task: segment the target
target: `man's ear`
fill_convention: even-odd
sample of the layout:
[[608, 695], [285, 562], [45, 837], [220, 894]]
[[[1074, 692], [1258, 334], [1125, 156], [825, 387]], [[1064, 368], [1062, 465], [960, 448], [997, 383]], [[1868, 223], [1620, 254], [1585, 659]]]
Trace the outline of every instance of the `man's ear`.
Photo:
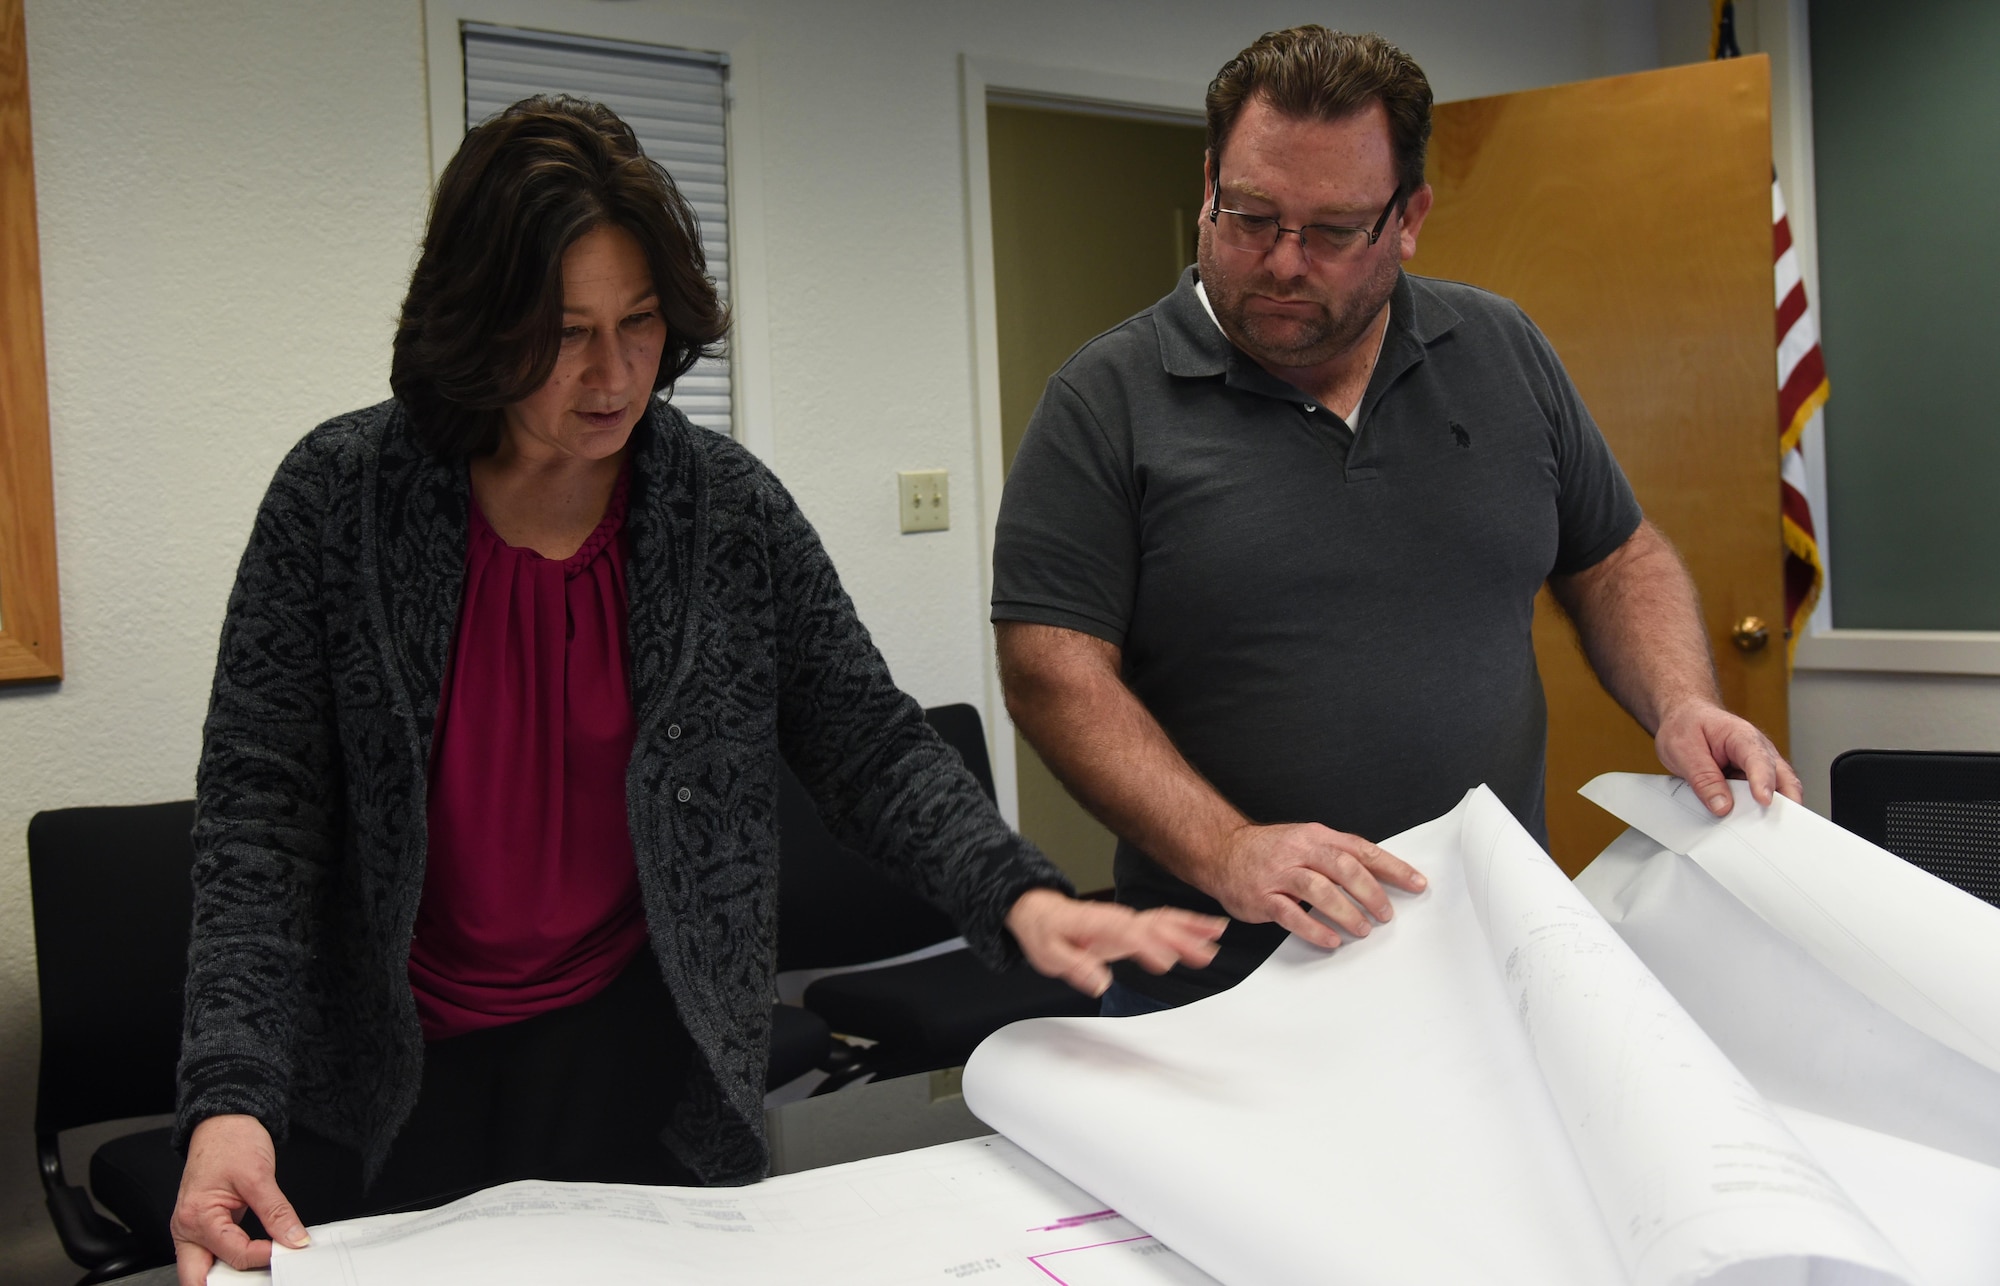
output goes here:
[[1406, 202], [1400, 223], [1400, 258], [1406, 262], [1416, 254], [1419, 234], [1432, 204], [1433, 190], [1427, 182], [1414, 192]]

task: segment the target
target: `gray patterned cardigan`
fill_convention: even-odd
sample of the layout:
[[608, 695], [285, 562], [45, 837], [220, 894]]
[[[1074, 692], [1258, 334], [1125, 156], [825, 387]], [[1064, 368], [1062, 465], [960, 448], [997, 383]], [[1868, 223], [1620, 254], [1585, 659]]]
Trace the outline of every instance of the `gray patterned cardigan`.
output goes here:
[[[464, 464], [436, 462], [413, 441], [403, 409], [393, 401], [332, 420], [307, 435], [282, 462], [259, 511], [227, 608], [198, 776], [194, 916], [180, 1069], [177, 1143], [208, 1115], [249, 1112], [282, 1138], [293, 1121], [359, 1149], [372, 1176], [416, 1100], [424, 1049], [405, 970], [425, 867], [427, 771], [433, 720], [461, 603], [469, 492]], [[677, 1095], [666, 1142], [707, 1182], [752, 1182], [768, 1166], [761, 1108], [774, 966], [779, 754], [791, 763], [837, 836], [954, 916], [980, 957], [997, 966], [1017, 951], [1002, 919], [1026, 888], [1068, 886], [1042, 855], [1009, 831], [913, 700], [897, 690], [811, 527], [779, 482], [746, 450], [657, 404], [634, 431], [628, 520], [630, 681], [638, 730], [625, 786], [651, 946], [700, 1057]]]

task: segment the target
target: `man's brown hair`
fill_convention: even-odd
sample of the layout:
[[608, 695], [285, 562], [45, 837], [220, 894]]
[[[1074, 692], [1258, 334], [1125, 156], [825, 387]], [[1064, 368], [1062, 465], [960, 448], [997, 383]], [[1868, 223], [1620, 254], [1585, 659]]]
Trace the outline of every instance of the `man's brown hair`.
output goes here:
[[470, 131], [439, 181], [424, 242], [395, 334], [390, 382], [425, 447], [444, 459], [491, 452], [499, 444], [503, 408], [538, 389], [553, 371], [559, 350], [563, 303], [562, 256], [572, 244], [598, 227], [616, 226], [632, 234], [645, 253], [668, 334], [653, 388], [666, 388], [718, 345], [728, 326], [727, 311], [706, 271], [697, 218], [665, 170], [645, 156], [631, 128], [606, 106], [566, 96], [538, 96], [517, 102]]
[[1206, 97], [1207, 143], [1215, 176], [1219, 176], [1223, 147], [1245, 103], [1261, 95], [1277, 113], [1293, 118], [1330, 121], [1344, 118], [1379, 99], [1387, 113], [1400, 193], [1405, 198], [1423, 185], [1426, 147], [1431, 133], [1432, 91], [1422, 71], [1410, 57], [1377, 35], [1341, 33], [1313, 23], [1265, 34], [1223, 66], [1209, 86]]

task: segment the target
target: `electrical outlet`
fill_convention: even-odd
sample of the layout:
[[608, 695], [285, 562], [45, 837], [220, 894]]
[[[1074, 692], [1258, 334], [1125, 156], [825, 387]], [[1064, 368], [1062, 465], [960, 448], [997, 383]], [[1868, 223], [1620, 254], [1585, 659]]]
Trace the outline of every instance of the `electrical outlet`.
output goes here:
[[947, 469], [898, 471], [898, 501], [901, 532], [905, 533], [944, 530], [949, 528], [949, 498]]

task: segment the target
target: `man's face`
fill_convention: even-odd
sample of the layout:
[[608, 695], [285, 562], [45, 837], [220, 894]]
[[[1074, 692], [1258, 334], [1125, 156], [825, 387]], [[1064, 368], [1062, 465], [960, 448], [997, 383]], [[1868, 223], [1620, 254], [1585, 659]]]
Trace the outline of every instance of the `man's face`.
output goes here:
[[[1412, 256], [1431, 193], [1427, 185], [1411, 196], [1401, 214], [1392, 211], [1375, 246], [1362, 245], [1329, 263], [1308, 256], [1297, 237], [1285, 233], [1269, 251], [1243, 250], [1223, 241], [1203, 213], [1198, 250], [1201, 279], [1214, 312], [1231, 341], [1269, 367], [1300, 368], [1319, 366], [1345, 353], [1365, 333], [1390, 299], [1401, 262]], [[1304, 120], [1280, 115], [1260, 96], [1247, 101], [1225, 143], [1219, 175], [1212, 174], [1203, 212], [1214, 201], [1214, 183], [1219, 180], [1221, 208], [1274, 217], [1287, 229], [1314, 223], [1372, 228], [1396, 190], [1397, 179], [1386, 111], [1378, 101], [1337, 121]]]

